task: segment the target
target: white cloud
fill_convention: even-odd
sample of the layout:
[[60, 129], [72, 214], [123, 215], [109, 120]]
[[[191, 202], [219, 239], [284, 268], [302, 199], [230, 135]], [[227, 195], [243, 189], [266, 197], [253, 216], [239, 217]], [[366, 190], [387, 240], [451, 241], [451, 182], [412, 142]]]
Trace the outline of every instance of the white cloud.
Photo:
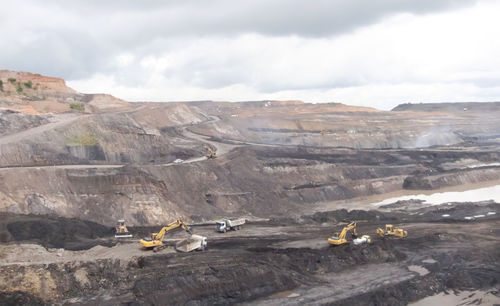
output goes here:
[[134, 60], [135, 56], [132, 54], [128, 53], [124, 53], [119, 55], [116, 57], [116, 62], [118, 66], [122, 68], [123, 67], [129, 66]]

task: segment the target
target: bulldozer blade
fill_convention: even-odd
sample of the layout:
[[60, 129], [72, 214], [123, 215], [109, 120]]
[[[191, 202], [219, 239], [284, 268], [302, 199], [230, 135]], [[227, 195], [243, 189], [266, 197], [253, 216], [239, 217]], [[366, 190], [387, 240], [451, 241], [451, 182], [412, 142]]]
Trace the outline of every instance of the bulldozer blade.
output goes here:
[[115, 237], [116, 238], [130, 238], [134, 236], [132, 234], [120, 235], [116, 234]]

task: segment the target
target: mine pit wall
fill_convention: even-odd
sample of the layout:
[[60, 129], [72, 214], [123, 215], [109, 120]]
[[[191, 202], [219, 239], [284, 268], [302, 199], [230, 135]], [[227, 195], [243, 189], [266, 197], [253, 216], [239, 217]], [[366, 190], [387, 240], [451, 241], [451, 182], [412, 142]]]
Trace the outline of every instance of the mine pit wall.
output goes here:
[[489, 167], [484, 167], [481, 169], [471, 169], [455, 171], [450, 171], [438, 174], [424, 174], [412, 176], [408, 176], [404, 181], [403, 186], [404, 189], [413, 189], [417, 190], [432, 189], [437, 189], [445, 187], [470, 184], [479, 182], [499, 180], [500, 178], [500, 167], [496, 166]]
[[[308, 205], [317, 202], [341, 200], [406, 189], [437, 189], [441, 187], [480, 182], [500, 179], [500, 167], [487, 167], [464, 170], [428, 171], [439, 166], [439, 161], [457, 160], [455, 156], [418, 161], [419, 156], [409, 159], [399, 153], [361, 152], [353, 153], [349, 151], [332, 154], [307, 154], [280, 152], [258, 151], [242, 148], [229, 153], [224, 158], [168, 167], [154, 165], [142, 166], [130, 166], [108, 169], [60, 169], [51, 167], [36, 169], [0, 169], [0, 211], [23, 214], [54, 214], [66, 217], [75, 217], [111, 226], [119, 219], [125, 218], [131, 225], [160, 225], [180, 217], [187, 221], [200, 222], [223, 216], [268, 217], [284, 215], [299, 215], [308, 209]], [[437, 166], [424, 165], [433, 161]], [[393, 166], [385, 165], [394, 162]]]
[[254, 299], [277, 292], [292, 289], [300, 285], [317, 283], [313, 276], [314, 273], [326, 273], [340, 271], [356, 264], [394, 262], [404, 259], [405, 255], [394, 250], [389, 246], [374, 247], [369, 250], [345, 248], [332, 253], [330, 249], [317, 250], [305, 249], [273, 249], [263, 248], [232, 250], [232, 254], [229, 258], [219, 252], [199, 254], [169, 254], [136, 258], [129, 261], [106, 259], [89, 262], [76, 262], [57, 264], [23, 266], [19, 265], [0, 266], [0, 292], [10, 292], [19, 291], [49, 303], [60, 302], [73, 298], [85, 299], [105, 291], [117, 301], [123, 302], [136, 300], [148, 304], [184, 304], [190, 302], [206, 304], [229, 304]]
[[[0, 143], [0, 167], [61, 165], [74, 164], [91, 164], [158, 163], [168, 163], [178, 158], [187, 159], [193, 157], [203, 156], [205, 152], [204, 145], [198, 141], [182, 138], [179, 131], [172, 126], [151, 127], [137, 124], [132, 118], [122, 115], [105, 115], [92, 117], [83, 116], [72, 121], [66, 126], [43, 132], [15, 142]], [[85, 137], [91, 136], [91, 141], [79, 143]]]
[[[32, 169], [18, 169], [1, 171], [0, 175], [3, 179], [0, 185], [0, 198], [4, 199], [2, 203], [1, 211], [6, 212], [26, 214], [32, 213], [39, 214], [54, 214], [66, 217], [75, 217], [86, 220], [90, 220], [107, 225], [113, 225], [117, 219], [125, 218], [133, 224], [161, 224], [182, 215], [187, 215], [183, 208], [172, 201], [172, 191], [162, 182], [135, 168], [109, 169], [54, 169], [49, 167], [33, 171]], [[25, 188], [26, 184], [30, 186], [29, 190]]]

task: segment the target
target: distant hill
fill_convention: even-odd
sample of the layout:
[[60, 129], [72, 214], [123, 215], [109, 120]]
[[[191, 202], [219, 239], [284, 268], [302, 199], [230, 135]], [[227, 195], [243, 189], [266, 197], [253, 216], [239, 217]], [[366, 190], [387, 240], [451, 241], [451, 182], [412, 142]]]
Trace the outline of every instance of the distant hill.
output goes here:
[[422, 111], [426, 112], [441, 111], [449, 111], [453, 112], [460, 111], [489, 111], [493, 110], [497, 111], [500, 110], [500, 102], [448, 102], [444, 103], [420, 103], [416, 104], [410, 103], [401, 104], [392, 109], [391, 111]]

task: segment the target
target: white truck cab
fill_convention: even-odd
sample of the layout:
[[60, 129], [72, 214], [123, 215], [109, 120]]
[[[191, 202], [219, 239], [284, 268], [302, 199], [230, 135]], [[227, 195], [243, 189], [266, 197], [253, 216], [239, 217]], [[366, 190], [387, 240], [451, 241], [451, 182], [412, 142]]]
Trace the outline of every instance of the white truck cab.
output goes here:
[[216, 222], [216, 228], [217, 232], [222, 232], [224, 233], [230, 230], [239, 230], [244, 223], [245, 225], [246, 220], [241, 218], [239, 219], [235, 219], [233, 220], [227, 219], [219, 221]]

